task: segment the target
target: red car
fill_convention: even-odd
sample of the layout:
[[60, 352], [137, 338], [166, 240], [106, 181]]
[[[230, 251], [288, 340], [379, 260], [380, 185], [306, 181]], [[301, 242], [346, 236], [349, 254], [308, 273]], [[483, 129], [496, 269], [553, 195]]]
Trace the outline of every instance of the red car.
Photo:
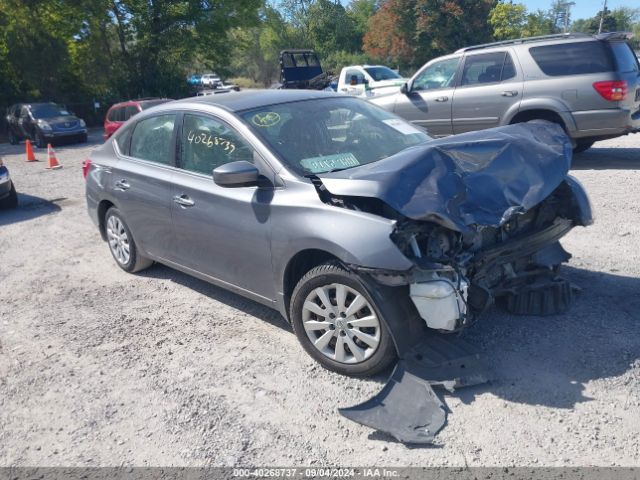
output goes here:
[[107, 112], [104, 122], [104, 130], [103, 139], [107, 139], [116, 132], [118, 128], [130, 118], [143, 110], [147, 109], [152, 107], [173, 100], [165, 98], [142, 98], [144, 99], [130, 100], [112, 105]]

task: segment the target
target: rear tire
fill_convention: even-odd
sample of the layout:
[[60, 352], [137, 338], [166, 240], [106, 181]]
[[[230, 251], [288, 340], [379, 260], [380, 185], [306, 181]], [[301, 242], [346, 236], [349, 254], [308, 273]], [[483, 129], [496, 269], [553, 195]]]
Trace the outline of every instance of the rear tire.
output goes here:
[[295, 334], [307, 353], [325, 368], [338, 373], [351, 376], [370, 376], [380, 372], [389, 366], [396, 358], [395, 346], [381, 313], [358, 276], [348, 271], [335, 261], [313, 268], [299, 281], [292, 294], [290, 305], [290, 317]]
[[130, 230], [118, 208], [112, 207], [107, 210], [104, 220], [104, 226], [109, 248], [114, 259], [120, 268], [129, 273], [134, 273], [142, 270], [152, 265], [153, 261], [141, 255], [138, 250]]
[[18, 202], [18, 198], [16, 190], [14, 185], [12, 184], [9, 196], [1, 200], [0, 201], [0, 209], [13, 209], [17, 208]]
[[592, 147], [595, 142], [596, 141], [576, 141], [576, 146], [573, 150], [574, 153], [581, 153], [587, 150]]

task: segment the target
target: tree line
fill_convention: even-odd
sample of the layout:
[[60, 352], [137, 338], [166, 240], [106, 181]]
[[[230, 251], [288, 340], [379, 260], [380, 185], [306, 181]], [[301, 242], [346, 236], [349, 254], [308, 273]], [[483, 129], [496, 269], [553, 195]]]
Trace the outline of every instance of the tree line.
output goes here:
[[[493, 0], [351, 0], [346, 6], [339, 0], [0, 0], [0, 109], [18, 101], [54, 100], [62, 103], [82, 105], [99, 102], [102, 107], [117, 100], [150, 96], [182, 97], [190, 94], [186, 80], [188, 73], [213, 71], [240, 82], [242, 86], [269, 86], [279, 75], [278, 52], [285, 48], [313, 48], [318, 52], [326, 69], [337, 73], [342, 66], [354, 63], [381, 62], [409, 74], [430, 59], [468, 45], [525, 36], [550, 34], [568, 30], [597, 32], [602, 18], [603, 31], [633, 30], [640, 36], [640, 10], [626, 7], [600, 12], [591, 19], [571, 20], [569, 1], [553, 0], [549, 10], [529, 12], [523, 4]], [[104, 112], [95, 111], [96, 119]]]

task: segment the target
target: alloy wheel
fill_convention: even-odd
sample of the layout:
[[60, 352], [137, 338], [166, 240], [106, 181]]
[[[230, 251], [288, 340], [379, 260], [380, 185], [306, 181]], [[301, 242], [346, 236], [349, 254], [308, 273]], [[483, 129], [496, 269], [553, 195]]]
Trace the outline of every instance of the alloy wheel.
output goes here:
[[351, 364], [363, 362], [375, 353], [380, 343], [381, 335], [381, 329], [380, 322], [373, 308], [363, 294], [344, 284], [334, 283], [313, 289], [305, 299], [302, 310], [302, 320], [305, 331], [315, 348], [327, 357], [337, 362]]
[[130, 250], [129, 239], [123, 223], [118, 217], [111, 215], [107, 221], [107, 227], [106, 229], [109, 246], [113, 255], [121, 265], [125, 265], [129, 263], [130, 259]]

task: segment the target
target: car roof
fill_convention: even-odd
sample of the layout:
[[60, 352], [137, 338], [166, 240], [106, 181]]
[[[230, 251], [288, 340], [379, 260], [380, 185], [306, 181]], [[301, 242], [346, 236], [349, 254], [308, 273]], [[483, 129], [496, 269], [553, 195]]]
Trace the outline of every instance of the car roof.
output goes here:
[[171, 99], [156, 97], [147, 97], [149, 98], [133, 99], [124, 101], [116, 103], [111, 105], [110, 109], [117, 107], [129, 106], [133, 105], [137, 105], [149, 102], [166, 101], [171, 101]]
[[464, 53], [472, 51], [496, 48], [503, 48], [507, 46], [513, 46], [532, 43], [545, 45], [552, 44], [562, 43], [566, 41], [581, 42], [604, 40], [627, 40], [631, 38], [632, 34], [628, 32], [621, 32], [608, 32], [600, 34], [590, 34], [578, 32], [571, 32], [556, 34], [528, 37], [471, 46], [459, 49], [454, 53]]
[[212, 95], [196, 97], [192, 97], [164, 104], [164, 106], [175, 106], [179, 104], [202, 104], [216, 106], [227, 110], [231, 112], [235, 112], [277, 104], [299, 101], [333, 97], [343, 98], [345, 96], [331, 92], [327, 92], [315, 90], [289, 90], [264, 89], [260, 90], [245, 90], [238, 92], [233, 92], [222, 95]]

